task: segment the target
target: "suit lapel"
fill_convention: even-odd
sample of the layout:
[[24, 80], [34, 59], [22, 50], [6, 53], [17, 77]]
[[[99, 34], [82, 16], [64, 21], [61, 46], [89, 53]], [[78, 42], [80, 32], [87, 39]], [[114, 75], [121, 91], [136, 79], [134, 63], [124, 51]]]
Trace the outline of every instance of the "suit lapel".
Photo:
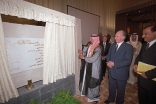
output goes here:
[[114, 44], [113, 52], [115, 56], [116, 52], [117, 54], [116, 48], [116, 44]]

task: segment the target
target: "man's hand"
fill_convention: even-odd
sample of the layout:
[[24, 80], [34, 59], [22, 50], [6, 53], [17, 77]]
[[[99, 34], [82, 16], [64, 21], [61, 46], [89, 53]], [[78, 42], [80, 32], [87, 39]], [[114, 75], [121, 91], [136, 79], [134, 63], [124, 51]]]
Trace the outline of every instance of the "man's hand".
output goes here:
[[133, 68], [135, 73], [136, 72], [137, 74], [138, 70], [137, 72], [138, 65], [134, 65]]
[[78, 53], [81, 54], [83, 54], [83, 51], [79, 49], [78, 48]]
[[102, 56], [102, 60], [105, 60], [106, 58], [106, 56]]
[[146, 72], [142, 72], [141, 75], [143, 78], [147, 79], [147, 77], [145, 73]]
[[107, 61], [107, 65], [110, 69], [111, 68], [114, 66], [114, 62], [110, 61], [108, 63]]
[[78, 55], [79, 60], [80, 59], [84, 59], [84, 56], [82, 55]]
[[147, 79], [147, 77], [145, 73], [146, 72], [141, 72], [137, 71], [138, 66], [136, 65], [134, 65], [133, 68], [136, 73], [138, 73], [138, 72], [142, 74], [140, 74], [142, 77]]

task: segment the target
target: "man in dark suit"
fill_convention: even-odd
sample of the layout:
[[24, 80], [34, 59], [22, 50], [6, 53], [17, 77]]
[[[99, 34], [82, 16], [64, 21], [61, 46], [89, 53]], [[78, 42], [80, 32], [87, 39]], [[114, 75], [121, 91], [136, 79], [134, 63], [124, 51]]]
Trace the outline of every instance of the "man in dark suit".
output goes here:
[[[125, 87], [126, 87], [127, 80], [129, 76], [129, 69], [133, 55], [133, 47], [125, 42], [124, 43], [125, 36], [126, 38], [126, 33], [122, 30], [121, 30], [116, 33], [115, 38], [116, 43], [112, 44], [110, 47], [107, 57], [107, 65], [109, 68], [109, 95], [108, 100], [105, 101], [105, 104], [109, 104], [110, 102], [114, 102], [116, 96], [116, 104], [124, 104]], [[117, 98], [116, 95], [116, 89], [117, 91]]]
[[104, 75], [105, 77], [106, 68], [107, 64], [106, 66], [106, 55], [107, 55], [111, 44], [106, 40], [108, 39], [106, 35], [104, 35], [103, 38], [103, 40], [100, 44], [102, 49], [101, 54], [102, 58], [101, 67], [102, 65], [102, 70], [100, 71], [102, 71], [101, 75], [102, 73], [102, 79]]
[[[152, 68], [154, 69], [144, 72], [142, 72], [138, 77], [138, 92], [139, 104], [156, 104], [156, 81], [152, 80], [152, 79], [156, 78], [156, 68]], [[139, 55], [138, 56], [135, 61], [134, 70], [136, 73], [137, 71], [137, 66], [139, 61], [143, 62], [144, 63], [156, 66], [156, 26], [148, 26], [144, 28], [142, 38], [144, 38], [144, 41], [148, 42], [146, 44], [145, 42], [142, 46], [142, 48]]]

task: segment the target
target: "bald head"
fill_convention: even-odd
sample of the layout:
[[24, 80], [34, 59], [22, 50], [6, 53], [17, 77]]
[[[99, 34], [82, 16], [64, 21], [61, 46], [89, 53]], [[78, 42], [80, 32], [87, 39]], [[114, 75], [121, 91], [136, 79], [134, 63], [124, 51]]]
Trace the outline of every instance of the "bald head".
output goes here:
[[119, 30], [115, 35], [116, 44], [117, 43], [119, 43], [124, 41], [126, 37], [126, 33], [122, 30]]

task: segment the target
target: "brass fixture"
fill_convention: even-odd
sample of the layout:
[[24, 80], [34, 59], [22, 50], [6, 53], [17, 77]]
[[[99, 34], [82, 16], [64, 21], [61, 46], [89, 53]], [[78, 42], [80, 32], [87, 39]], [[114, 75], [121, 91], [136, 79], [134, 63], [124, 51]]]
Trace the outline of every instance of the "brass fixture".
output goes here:
[[33, 88], [35, 86], [32, 84], [32, 80], [28, 80], [28, 85], [26, 87], [27, 90], [29, 90]]

